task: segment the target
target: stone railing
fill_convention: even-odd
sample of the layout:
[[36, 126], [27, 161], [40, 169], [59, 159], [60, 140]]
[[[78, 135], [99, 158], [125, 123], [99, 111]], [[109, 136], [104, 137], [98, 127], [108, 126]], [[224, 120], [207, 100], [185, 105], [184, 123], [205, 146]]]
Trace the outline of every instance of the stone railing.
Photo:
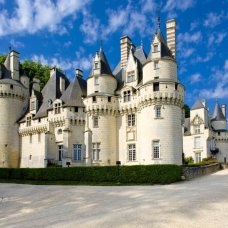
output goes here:
[[188, 167], [183, 167], [183, 174], [186, 180], [190, 180], [194, 178], [209, 174], [217, 171], [220, 170], [220, 165], [219, 163], [215, 163], [215, 164], [206, 165], [204, 166]]

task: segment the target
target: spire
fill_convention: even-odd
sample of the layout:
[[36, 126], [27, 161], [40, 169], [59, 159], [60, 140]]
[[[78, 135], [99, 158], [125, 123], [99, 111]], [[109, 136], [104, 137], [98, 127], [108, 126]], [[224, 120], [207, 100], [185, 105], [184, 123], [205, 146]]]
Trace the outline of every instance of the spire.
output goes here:
[[212, 117], [211, 116], [211, 121], [225, 121], [226, 119], [224, 116], [220, 106], [217, 99], [216, 98], [216, 103]]
[[102, 48], [101, 48], [99, 52], [100, 59], [101, 69], [101, 74], [107, 74], [112, 75], [112, 71], [111, 70], [108, 62], [104, 52]]

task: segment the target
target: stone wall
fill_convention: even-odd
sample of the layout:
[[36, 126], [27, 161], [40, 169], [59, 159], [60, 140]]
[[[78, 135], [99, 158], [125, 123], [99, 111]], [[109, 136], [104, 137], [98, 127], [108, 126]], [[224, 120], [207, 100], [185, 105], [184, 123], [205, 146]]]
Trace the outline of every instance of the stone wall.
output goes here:
[[218, 163], [213, 164], [204, 166], [190, 167], [183, 167], [183, 175], [185, 176], [186, 180], [190, 180], [194, 178], [209, 174], [217, 171], [220, 170], [220, 164]]

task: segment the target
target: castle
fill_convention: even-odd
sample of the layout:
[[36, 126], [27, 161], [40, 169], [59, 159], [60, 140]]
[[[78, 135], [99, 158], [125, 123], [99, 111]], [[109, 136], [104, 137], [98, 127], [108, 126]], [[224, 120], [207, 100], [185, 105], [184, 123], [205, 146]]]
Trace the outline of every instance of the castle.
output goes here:
[[[183, 143], [189, 147], [184, 151], [189, 156], [203, 151], [189, 146], [194, 136], [191, 125], [195, 120], [203, 131], [198, 132], [202, 134], [210, 122], [206, 115], [202, 116], [206, 109], [197, 107], [196, 118], [184, 121], [183, 109], [184, 101], [184, 87], [177, 78], [176, 46], [176, 23], [173, 19], [166, 22], [167, 42], [161, 31], [159, 22], [151, 44], [151, 49], [147, 57], [142, 45], [136, 48], [128, 36], [120, 37], [120, 62], [112, 72], [102, 47], [95, 55], [92, 62], [92, 69], [87, 81], [83, 79], [83, 75], [81, 69], [76, 69], [74, 81], [70, 82], [64, 74], [58, 71], [55, 67], [50, 70], [50, 78], [44, 88], [40, 91], [39, 80], [35, 78], [30, 82], [27, 76], [19, 75], [19, 53], [11, 50], [4, 64], [0, 65], [0, 105], [1, 109], [0, 116], [0, 167], [45, 167], [49, 164], [56, 164], [66, 166], [114, 165], [118, 162], [124, 165], [151, 164], [182, 164]], [[223, 118], [222, 137], [228, 139]], [[213, 134], [212, 141], [217, 139], [217, 133]], [[213, 129], [217, 126], [215, 117]], [[228, 148], [227, 140], [224, 148]], [[28, 86], [32, 83], [31, 91]], [[207, 152], [202, 155], [208, 156]]]

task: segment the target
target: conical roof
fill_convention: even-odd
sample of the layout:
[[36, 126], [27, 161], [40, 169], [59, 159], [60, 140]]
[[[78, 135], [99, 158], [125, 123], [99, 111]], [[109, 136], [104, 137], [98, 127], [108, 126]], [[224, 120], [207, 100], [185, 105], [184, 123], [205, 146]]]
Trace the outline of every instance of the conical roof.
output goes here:
[[9, 54], [8, 54], [6, 59], [4, 63], [4, 67], [5, 66], [7, 70], [10, 70], [10, 58]]
[[217, 101], [216, 103], [213, 114], [211, 118], [211, 121], [226, 121], [226, 120], [225, 116], [224, 116], [220, 106]]
[[205, 108], [201, 100], [197, 100], [192, 107], [191, 110], [202, 109], [200, 108]]
[[101, 47], [99, 53], [101, 65], [101, 74], [107, 74], [112, 75], [112, 71], [111, 70], [108, 62], [104, 52], [102, 48]]
[[74, 81], [72, 81], [67, 89], [63, 94], [60, 99], [64, 102], [64, 106], [73, 107], [77, 106], [78, 107], [84, 107], [84, 105], [82, 101], [82, 96], [86, 96], [86, 88], [87, 86], [86, 81], [81, 78], [77, 77], [75, 77]]

